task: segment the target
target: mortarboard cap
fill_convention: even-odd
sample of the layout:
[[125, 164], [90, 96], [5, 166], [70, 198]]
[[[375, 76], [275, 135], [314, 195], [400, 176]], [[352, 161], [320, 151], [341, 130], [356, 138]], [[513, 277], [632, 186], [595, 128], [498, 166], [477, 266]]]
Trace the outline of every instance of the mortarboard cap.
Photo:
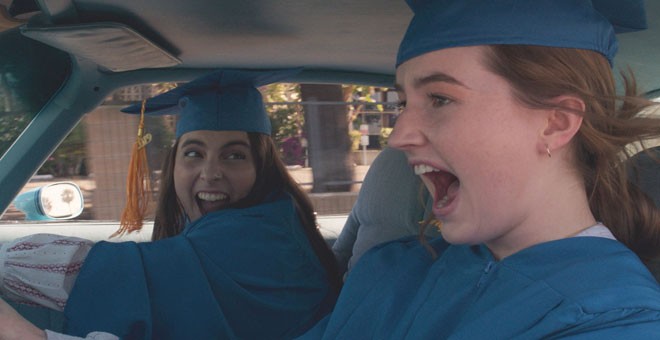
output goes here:
[[176, 138], [188, 132], [200, 130], [256, 132], [271, 135], [271, 125], [263, 103], [263, 99], [257, 87], [283, 80], [302, 70], [298, 68], [275, 71], [257, 71], [219, 70], [194, 80], [167, 92], [154, 97], [139, 104], [123, 108], [123, 112], [141, 114], [136, 141], [133, 146], [127, 177], [126, 194], [126, 204], [121, 216], [120, 227], [111, 237], [138, 230], [142, 227], [144, 217], [149, 207], [151, 186], [145, 146], [150, 141], [151, 135], [144, 133], [144, 115], [157, 115], [178, 114]]
[[647, 28], [644, 0], [470, 0], [406, 0], [413, 12], [414, 16], [400, 45], [397, 57], [397, 66], [414, 57], [436, 50], [452, 47], [482, 45], [510, 44], [533, 45], [584, 49], [598, 52], [605, 56], [612, 65], [618, 46], [615, 34]]
[[[147, 100], [144, 113], [148, 115], [161, 115], [178, 114], [176, 133], [177, 138], [190, 131], [203, 130], [230, 130], [262, 133], [271, 135], [271, 126], [269, 118], [266, 113], [261, 95], [257, 87], [283, 80], [301, 71], [300, 68], [274, 71], [249, 71], [222, 69], [196, 79], [167, 92]], [[124, 113], [141, 113], [141, 105], [137, 104], [123, 109]]]

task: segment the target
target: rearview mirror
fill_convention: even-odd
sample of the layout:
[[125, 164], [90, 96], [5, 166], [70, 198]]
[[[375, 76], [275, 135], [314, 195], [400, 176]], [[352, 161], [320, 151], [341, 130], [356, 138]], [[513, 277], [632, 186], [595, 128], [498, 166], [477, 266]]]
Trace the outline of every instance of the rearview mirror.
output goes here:
[[14, 206], [26, 215], [26, 220], [59, 220], [75, 218], [81, 214], [84, 206], [84, 202], [82, 193], [78, 185], [72, 182], [56, 182], [21, 193], [13, 201]]

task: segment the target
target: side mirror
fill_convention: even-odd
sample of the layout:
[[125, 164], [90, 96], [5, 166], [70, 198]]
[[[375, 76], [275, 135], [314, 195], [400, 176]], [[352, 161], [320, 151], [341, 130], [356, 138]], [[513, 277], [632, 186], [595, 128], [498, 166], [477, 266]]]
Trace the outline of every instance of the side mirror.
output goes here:
[[26, 220], [59, 220], [75, 218], [82, 213], [84, 205], [83, 195], [78, 185], [72, 182], [57, 182], [33, 189], [20, 194], [13, 201], [14, 206], [26, 215]]

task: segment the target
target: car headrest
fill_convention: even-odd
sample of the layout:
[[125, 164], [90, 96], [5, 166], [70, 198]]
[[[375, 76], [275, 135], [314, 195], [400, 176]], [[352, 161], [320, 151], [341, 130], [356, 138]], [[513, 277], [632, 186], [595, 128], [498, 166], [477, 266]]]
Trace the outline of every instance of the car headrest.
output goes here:
[[658, 146], [648, 150], [647, 152], [640, 152], [629, 159], [629, 167], [630, 179], [637, 184], [640, 189], [653, 200], [656, 206], [660, 208], [660, 146]]
[[[341, 269], [345, 271], [351, 268], [364, 253], [375, 245], [407, 236], [419, 234], [420, 226], [419, 222], [428, 217], [424, 206], [430, 206], [428, 192], [408, 164], [404, 153], [396, 149], [386, 148], [379, 153], [366, 174], [356, 201], [344, 227], [333, 247], [336, 256]], [[427, 228], [427, 235], [432, 237], [440, 234], [435, 228]]]
[[[656, 207], [660, 207], [660, 146], [651, 148], [645, 152], [640, 152], [630, 158], [628, 164], [629, 178], [634, 183], [655, 203]], [[660, 260], [656, 260], [651, 262], [646, 263], [654, 276], [660, 283]]]

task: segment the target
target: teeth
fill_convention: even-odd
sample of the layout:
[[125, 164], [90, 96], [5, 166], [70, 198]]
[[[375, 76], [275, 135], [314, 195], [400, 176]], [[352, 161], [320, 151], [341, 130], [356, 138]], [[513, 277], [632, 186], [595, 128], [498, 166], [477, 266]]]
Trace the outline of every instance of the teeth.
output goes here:
[[442, 199], [437, 202], [436, 207], [439, 208], [443, 208], [448, 201], [449, 199], [447, 195], [445, 195]]
[[202, 200], [209, 201], [213, 202], [226, 199], [227, 195], [219, 193], [215, 193], [199, 192], [197, 195], [198, 198]]
[[[432, 172], [441, 172], [442, 170], [433, 167], [429, 165], [423, 164], [419, 164], [414, 166], [414, 173], [417, 175], [421, 175]], [[434, 205], [439, 209], [445, 207], [449, 201], [449, 197], [445, 193], [445, 196], [441, 199]], [[422, 177], [422, 181], [424, 181], [431, 194], [435, 196], [435, 186], [432, 181], [428, 180], [424, 177]]]
[[430, 172], [439, 172], [440, 170], [435, 168], [428, 165], [423, 164], [419, 164], [414, 166], [414, 173], [417, 175], [421, 175]]

